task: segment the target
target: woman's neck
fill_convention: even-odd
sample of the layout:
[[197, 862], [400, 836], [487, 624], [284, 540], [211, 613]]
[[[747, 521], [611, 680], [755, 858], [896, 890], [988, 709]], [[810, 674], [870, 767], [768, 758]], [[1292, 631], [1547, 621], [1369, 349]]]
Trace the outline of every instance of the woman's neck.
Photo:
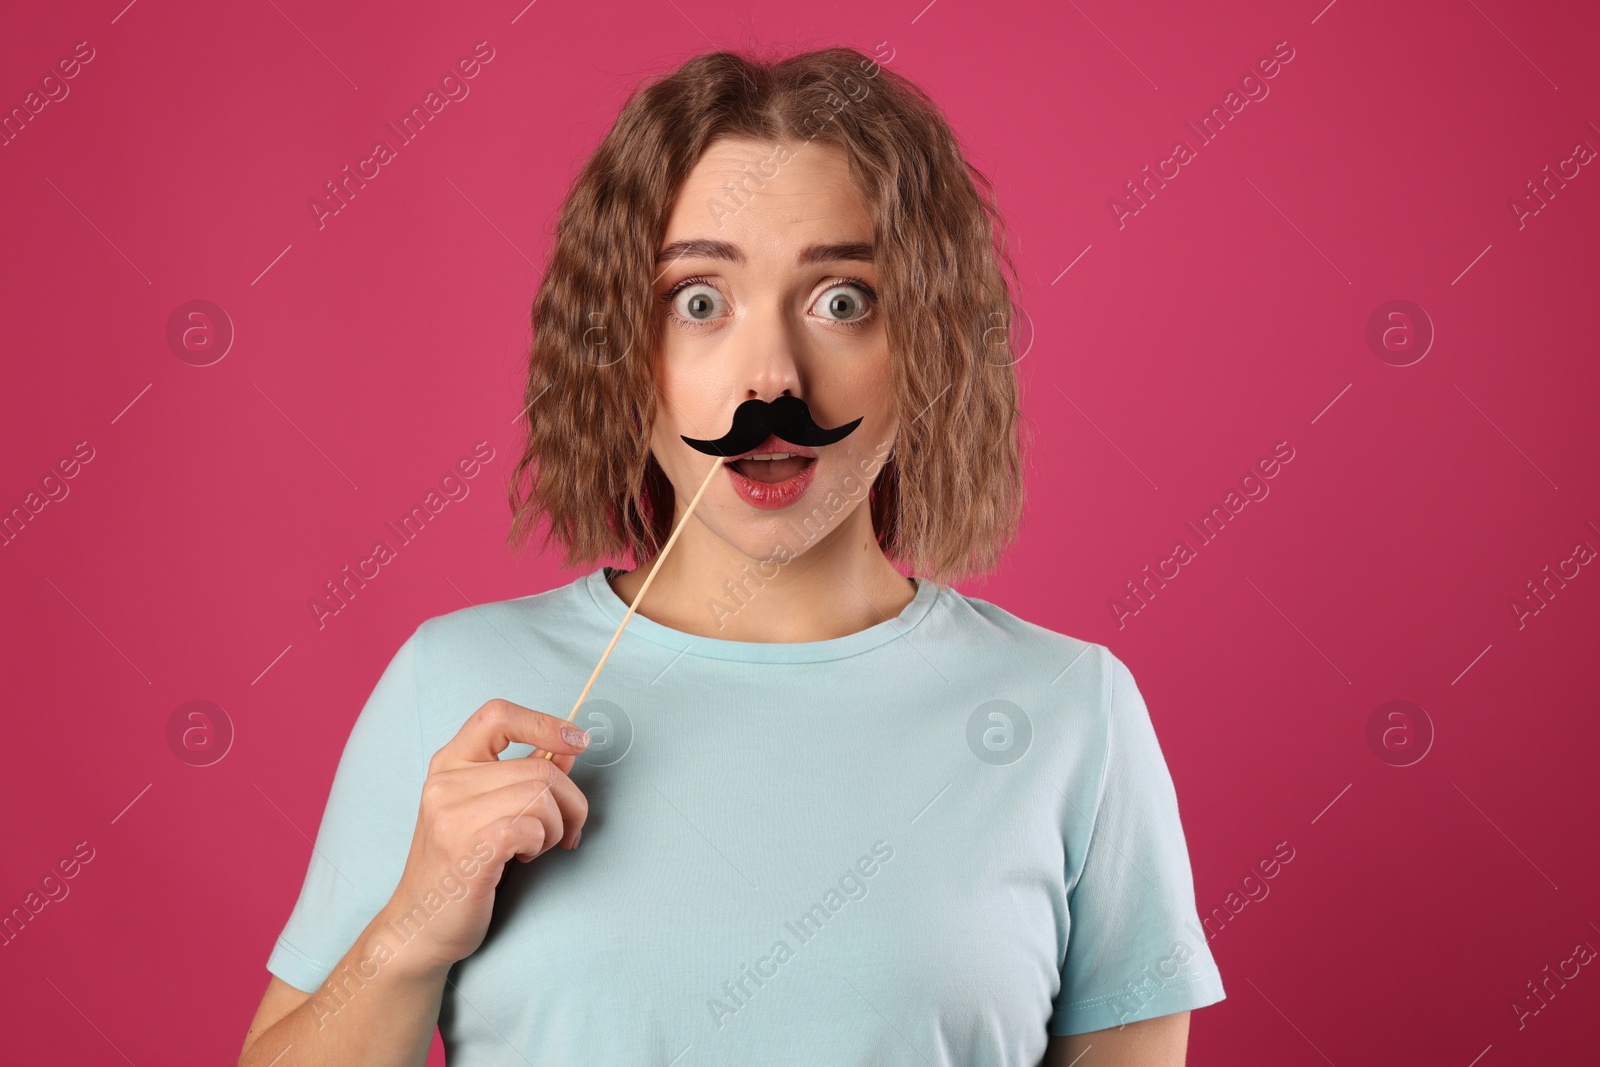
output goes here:
[[[840, 638], [897, 617], [914, 598], [917, 587], [890, 564], [872, 534], [866, 509], [858, 508], [845, 523], [798, 555], [761, 560], [744, 555], [697, 523], [685, 528], [635, 613], [682, 632], [725, 640], [755, 642], [807, 642]], [[633, 570], [614, 574], [609, 583], [620, 598], [631, 604], [660, 557]]]

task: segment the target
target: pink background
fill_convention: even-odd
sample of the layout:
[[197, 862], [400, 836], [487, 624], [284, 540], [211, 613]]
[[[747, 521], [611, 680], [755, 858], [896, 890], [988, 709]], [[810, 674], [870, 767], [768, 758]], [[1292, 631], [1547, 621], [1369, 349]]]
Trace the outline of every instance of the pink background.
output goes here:
[[[19, 506], [81, 441], [94, 455], [0, 550], [7, 700], [0, 911], [17, 907], [83, 840], [94, 856], [0, 953], [7, 1056], [24, 1063], [232, 1063], [268, 977], [263, 963], [298, 891], [332, 774], [350, 725], [389, 656], [423, 618], [572, 581], [553, 559], [509, 556], [505, 494], [532, 298], [562, 192], [633, 84], [711, 46], [853, 44], [927, 87], [999, 190], [1026, 289], [1025, 409], [1038, 426], [1025, 535], [992, 578], [960, 587], [1040, 624], [1111, 646], [1140, 679], [1179, 790], [1202, 914], [1244, 899], [1239, 885], [1283, 841], [1295, 852], [1259, 898], [1211, 929], [1229, 999], [1194, 1015], [1190, 1063], [1536, 1065], [1592, 1055], [1600, 966], [1588, 965], [1520, 1022], [1514, 1004], [1582, 944], [1600, 948], [1594, 697], [1600, 568], [1561, 562], [1600, 547], [1600, 473], [1593, 437], [1598, 166], [1585, 165], [1521, 224], [1510, 204], [1582, 142], [1600, 148], [1599, 14], [1588, 4], [1439, 3], [980, 4], [572, 4], [159, 6], [112, 3], [11, 11], [0, 35], [0, 105], [9, 112], [85, 39], [94, 57], [0, 152], [6, 227], [0, 510]], [[481, 40], [495, 49], [469, 89], [320, 229], [307, 204]], [[307, 604], [483, 440], [495, 455], [469, 489], [320, 630]], [[1421, 360], [1395, 367], [1367, 345], [1368, 318], [1396, 298], [1421, 306], [1438, 334]], [[168, 320], [191, 299], [219, 305], [237, 334], [223, 359], [195, 367], [168, 345]], [[168, 720], [191, 699], [220, 705], [235, 734], [220, 762], [191, 766], [168, 743]], [[1210, 545], [1187, 530], [1284, 440], [1295, 455]], [[1189, 130], [1283, 40], [1295, 54], [1211, 144]], [[1119, 228], [1108, 203], [1182, 137], [1198, 155]], [[1109, 603], [1182, 537], [1198, 554], [1120, 626]], [[1369, 721], [1391, 699], [1420, 706], [1434, 737], [1420, 763], [1421, 716], [1369, 743]], [[1511, 604], [1549, 566], [1579, 571], [1521, 623]]]

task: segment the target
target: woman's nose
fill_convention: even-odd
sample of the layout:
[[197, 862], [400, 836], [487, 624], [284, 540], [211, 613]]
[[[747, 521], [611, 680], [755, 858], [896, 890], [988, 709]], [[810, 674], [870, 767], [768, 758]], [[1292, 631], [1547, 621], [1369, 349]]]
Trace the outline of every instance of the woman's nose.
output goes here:
[[803, 359], [803, 337], [799, 323], [792, 322], [784, 310], [770, 302], [750, 307], [739, 326], [740, 334], [735, 341], [735, 349], [741, 353], [740, 383], [747, 391], [746, 395], [771, 400], [782, 394], [799, 391]]

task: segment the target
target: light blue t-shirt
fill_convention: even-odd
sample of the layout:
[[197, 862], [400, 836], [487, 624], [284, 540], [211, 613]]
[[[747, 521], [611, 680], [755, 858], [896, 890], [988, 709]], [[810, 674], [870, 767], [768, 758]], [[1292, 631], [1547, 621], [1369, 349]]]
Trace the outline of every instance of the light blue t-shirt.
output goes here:
[[[438, 1026], [452, 1067], [576, 1064], [586, 1067], [818, 1065], [1036, 1067], [1050, 1035], [1084, 1032], [1213, 1004], [1225, 993], [1196, 914], [1191, 869], [1172, 782], [1145, 705], [1128, 669], [1103, 646], [1060, 635], [944, 585], [918, 579], [916, 597], [898, 616], [842, 638], [802, 643], [737, 642], [688, 634], [635, 614], [575, 720], [594, 737], [570, 775], [591, 804], [580, 847], [507, 864], [485, 943], [449, 972]], [[336, 773], [301, 894], [266, 966], [300, 990], [315, 991], [399, 884], [430, 758], [483, 702], [498, 696], [564, 719], [627, 609], [600, 570], [543, 593], [464, 609], [426, 620], [400, 647], [353, 726]], [[513, 743], [501, 758], [527, 756], [531, 746]], [[323, 1011], [336, 1011], [340, 1001], [324, 990]]]

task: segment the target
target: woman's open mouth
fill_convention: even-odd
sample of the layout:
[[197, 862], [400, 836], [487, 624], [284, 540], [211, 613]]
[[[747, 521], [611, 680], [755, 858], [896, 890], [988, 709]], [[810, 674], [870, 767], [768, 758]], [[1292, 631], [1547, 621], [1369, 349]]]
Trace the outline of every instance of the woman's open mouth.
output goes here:
[[758, 508], [774, 510], [791, 506], [803, 496], [813, 480], [817, 462], [816, 458], [778, 453], [786, 457], [766, 459], [746, 458], [725, 463], [734, 489], [746, 502]]

